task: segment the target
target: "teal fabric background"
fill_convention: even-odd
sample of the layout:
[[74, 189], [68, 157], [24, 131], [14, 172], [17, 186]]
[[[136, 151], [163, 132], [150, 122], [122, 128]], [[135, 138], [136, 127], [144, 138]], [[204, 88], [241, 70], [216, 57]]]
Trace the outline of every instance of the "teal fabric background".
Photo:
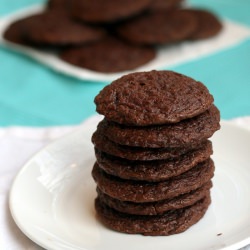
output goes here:
[[[95, 106], [93, 100], [96, 94], [104, 87], [106, 83], [98, 82], [82, 81], [59, 74], [29, 58], [13, 51], [0, 47], [0, 126], [18, 125], [37, 126], [62, 125], [77, 124], [95, 113]], [[250, 115], [250, 39], [249, 39], [234, 47], [209, 56], [170, 68], [172, 70], [183, 73], [203, 82], [209, 89], [215, 98], [215, 102], [221, 111], [221, 115], [223, 119], [227, 119], [242, 116]], [[250, 0], [193, 0], [188, 3], [201, 7], [206, 7], [216, 12], [219, 16], [236, 21], [250, 27]], [[45, 2], [40, 0], [0, 0], [0, 15], [2, 16], [32, 4]]]

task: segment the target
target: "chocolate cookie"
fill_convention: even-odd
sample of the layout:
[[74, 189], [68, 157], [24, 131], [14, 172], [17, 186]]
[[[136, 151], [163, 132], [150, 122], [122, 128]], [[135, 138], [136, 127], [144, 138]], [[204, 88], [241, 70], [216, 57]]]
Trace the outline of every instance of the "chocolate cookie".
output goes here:
[[129, 214], [144, 215], [155, 215], [164, 213], [170, 210], [183, 208], [192, 205], [206, 196], [209, 195], [209, 191], [212, 186], [212, 182], [210, 181], [201, 187], [188, 193], [178, 196], [174, 198], [160, 201], [156, 202], [138, 203], [134, 202], [122, 201], [111, 197], [107, 195], [97, 188], [98, 197], [101, 202], [118, 211]]
[[11, 42], [14, 43], [22, 45], [29, 46], [31, 45], [31, 43], [25, 40], [24, 33], [26, 27], [26, 23], [29, 23], [30, 16], [25, 18], [21, 19], [13, 22], [8, 26], [4, 32], [3, 36], [6, 40]]
[[92, 141], [96, 148], [99, 150], [111, 155], [115, 156], [129, 160], [133, 160], [135, 161], [139, 160], [141, 161], [156, 160], [160, 160], [179, 157], [180, 156], [192, 150], [193, 149], [200, 147], [204, 142], [199, 144], [190, 145], [189, 147], [185, 147], [181, 148], [180, 147], [172, 148], [148, 148], [136, 147], [132, 147], [121, 145], [118, 144], [111, 141], [101, 133], [100, 134], [98, 130], [93, 134], [92, 139]]
[[96, 162], [92, 171], [92, 175], [94, 179], [101, 191], [108, 195], [112, 197], [123, 201], [142, 202], [152, 202], [167, 199], [169, 199], [196, 189], [200, 187], [210, 180], [213, 176], [214, 172], [214, 166], [213, 161], [210, 159], [198, 164], [190, 170], [178, 176], [172, 178], [166, 181], [158, 182], [151, 182], [139, 181], [125, 180], [108, 174], [101, 170]]
[[86, 0], [82, 1], [76, 0], [71, 0], [72, 8], [72, 15], [76, 18], [89, 22], [95, 22], [99, 23], [104, 22], [111, 22], [129, 17], [129, 16], [134, 15], [140, 12], [146, 8], [150, 5], [151, 0], [125, 0], [127, 1], [121, 0]]
[[204, 39], [217, 35], [222, 29], [222, 24], [218, 18], [212, 13], [206, 10], [196, 9], [187, 9], [186, 12], [192, 13], [197, 20], [198, 25], [195, 31], [189, 38], [194, 40], [199, 39]]
[[117, 211], [109, 207], [103, 203], [97, 198], [95, 202], [95, 206], [98, 217], [102, 223], [111, 229], [121, 232], [131, 234], [139, 234], [155, 236], [162, 235], [168, 235], [180, 233], [186, 230], [194, 224], [198, 222], [204, 215], [207, 210], [211, 200], [210, 196], [206, 196], [205, 198], [195, 203], [194, 205], [180, 209], [172, 210], [168, 211], [161, 215], [146, 216], [140, 215], [130, 215], [123, 213]]
[[106, 136], [110, 140], [116, 143], [123, 145], [138, 147], [160, 148], [165, 147], [186, 147], [191, 144], [201, 142], [212, 136], [220, 127], [220, 114], [218, 109], [213, 105], [211, 108], [199, 115], [193, 118], [182, 120], [181, 122], [172, 124], [145, 127], [131, 126], [125, 126], [114, 122], [110, 122], [105, 119], [99, 123], [98, 130]]
[[120, 25], [117, 29], [118, 35], [132, 43], [141, 44], [160, 45], [164, 44], [168, 44], [181, 41], [189, 37], [196, 30], [197, 24], [195, 17], [191, 13], [185, 12], [181, 10], [174, 10], [170, 12], [162, 11], [157, 11], [151, 12], [128, 21]]
[[157, 182], [165, 180], [183, 173], [195, 166], [199, 163], [204, 161], [209, 158], [212, 153], [212, 145], [210, 141], [206, 141], [201, 147], [186, 153], [177, 158], [166, 160], [144, 161], [131, 161], [106, 154], [96, 149], [96, 157], [98, 165], [102, 169], [107, 173], [124, 179], [136, 180]]
[[60, 11], [66, 13], [64, 14], [69, 14], [70, 12], [71, 5], [71, 1], [67, 0], [49, 0], [47, 3], [47, 9], [52, 10]]
[[98, 40], [103, 37], [105, 33], [103, 29], [97, 28], [92, 27], [75, 21], [71, 19], [66, 15], [60, 12], [56, 11], [48, 11], [43, 13], [35, 15], [29, 17], [28, 22], [26, 20], [24, 33], [25, 39], [33, 43], [43, 45], [63, 46], [70, 45], [76, 45], [83, 44], [89, 42]]
[[170, 71], [151, 71], [147, 72], [139, 72], [126, 75], [114, 81], [103, 89], [95, 98], [96, 108], [97, 112], [104, 115], [107, 119], [121, 124], [128, 125], [140, 126], [157, 125], [169, 123], [176, 123], [182, 120], [196, 116], [210, 108], [213, 102], [213, 98], [206, 87], [200, 82], [198, 82], [186, 76]]
[[150, 10], [169, 10], [174, 9], [180, 6], [183, 1], [184, 0], [152, 0], [151, 4], [150, 5]]
[[85, 68], [96, 71], [109, 73], [113, 72], [117, 72], [134, 69], [142, 65], [147, 63], [156, 57], [156, 52], [154, 48], [150, 47], [145, 47], [133, 45], [128, 44], [120, 40], [113, 38], [108, 37], [108, 38], [81, 47], [68, 49], [66, 50], [60, 55], [61, 59], [79, 67]]

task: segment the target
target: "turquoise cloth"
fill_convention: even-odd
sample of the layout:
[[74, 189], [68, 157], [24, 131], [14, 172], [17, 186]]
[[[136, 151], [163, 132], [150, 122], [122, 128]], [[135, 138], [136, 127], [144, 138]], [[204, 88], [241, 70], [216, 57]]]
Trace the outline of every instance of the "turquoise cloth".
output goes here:
[[[28, 57], [4, 48], [0, 46], [0, 126], [19, 125], [38, 126], [61, 125], [78, 124], [91, 115], [95, 114], [95, 107], [93, 100], [96, 95], [105, 85], [105, 83], [99, 82], [81, 81], [55, 72], [33, 60]], [[249, 39], [234, 47], [215, 54], [170, 68], [170, 69], [190, 76], [205, 83], [215, 98], [215, 102], [221, 111], [222, 118], [227, 119], [242, 116], [250, 115], [250, 39]], [[191, 0], [190, 3], [197, 6], [209, 8], [214, 11], [219, 15], [246, 25], [250, 27], [250, 0]], [[45, 2], [40, 0], [0, 0], [0, 15], [4, 15], [35, 3], [40, 3]]]

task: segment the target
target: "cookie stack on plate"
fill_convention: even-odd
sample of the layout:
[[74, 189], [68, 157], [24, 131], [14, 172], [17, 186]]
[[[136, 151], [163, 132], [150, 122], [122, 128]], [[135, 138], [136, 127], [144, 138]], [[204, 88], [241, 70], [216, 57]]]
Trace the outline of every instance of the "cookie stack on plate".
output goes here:
[[170, 71], [152, 71], [134, 73], [123, 76], [104, 88], [96, 97], [97, 112], [104, 115], [104, 119], [99, 123], [97, 129], [93, 135], [92, 140], [95, 146], [96, 162], [93, 168], [92, 174], [97, 186], [98, 197], [95, 202], [97, 214], [101, 221], [108, 227], [114, 230], [127, 233], [149, 235], [168, 235], [182, 232], [201, 219], [205, 213], [210, 203], [210, 189], [212, 185], [211, 179], [214, 173], [214, 163], [210, 157], [212, 153], [212, 143], [208, 140], [219, 127], [220, 115], [218, 110], [214, 105], [212, 96], [203, 84], [183, 75]]

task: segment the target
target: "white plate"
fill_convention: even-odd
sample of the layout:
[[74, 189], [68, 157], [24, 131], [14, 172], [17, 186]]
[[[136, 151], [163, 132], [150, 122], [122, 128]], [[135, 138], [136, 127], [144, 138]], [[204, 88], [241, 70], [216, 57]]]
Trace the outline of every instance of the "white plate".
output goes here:
[[94, 182], [91, 177], [91, 171], [94, 160], [93, 148], [90, 139], [96, 125], [85, 126], [71, 134], [51, 144], [31, 159], [22, 169], [17, 176], [13, 184], [10, 195], [10, 207], [13, 218], [22, 231], [31, 239], [47, 249], [115, 250], [140, 249], [147, 250], [151, 249], [164, 250], [169, 249], [173, 250], [180, 249], [190, 250], [223, 249], [237, 249], [250, 243], [250, 133], [243, 129], [223, 122], [221, 130], [213, 136], [214, 154], [216, 169], [215, 176], [213, 180], [214, 184], [212, 191], [212, 203], [203, 219], [184, 233], [166, 237], [147, 237], [139, 235], [128, 235], [112, 231], [106, 228], [96, 219], [93, 204], [96, 195]]
[[[250, 29], [234, 22], [226, 20], [227, 21], [223, 21], [223, 30], [218, 36], [208, 39], [197, 41], [187, 41], [171, 46], [162, 46], [158, 51], [156, 58], [150, 62], [134, 70], [136, 71], [146, 71], [154, 69], [166, 69], [169, 67], [198, 58], [203, 56], [208, 55], [237, 44], [244, 40], [250, 36]], [[100, 73], [85, 69], [80, 68], [62, 61], [56, 54], [22, 46], [11, 43], [2, 38], [3, 33], [10, 23], [18, 19], [41, 12], [44, 8], [43, 6], [39, 5], [37, 6], [32, 6], [19, 11], [4, 17], [0, 17], [0, 43], [5, 46], [25, 54], [61, 73], [85, 80], [100, 81], [105, 82], [113, 80], [131, 71], [115, 73]]]

